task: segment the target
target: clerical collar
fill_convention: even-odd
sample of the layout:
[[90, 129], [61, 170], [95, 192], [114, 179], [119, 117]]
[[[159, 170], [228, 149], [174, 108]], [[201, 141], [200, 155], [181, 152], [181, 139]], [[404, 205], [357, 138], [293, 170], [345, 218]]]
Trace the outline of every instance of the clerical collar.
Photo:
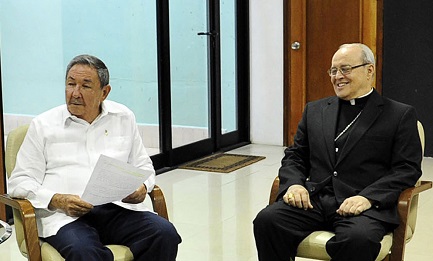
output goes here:
[[373, 88], [366, 94], [361, 96], [354, 99], [350, 99], [349, 101], [344, 100], [340, 100], [344, 102], [342, 103], [347, 103], [353, 106], [354, 105], [361, 104], [365, 104], [366, 100], [368, 100], [368, 96], [373, 92]]

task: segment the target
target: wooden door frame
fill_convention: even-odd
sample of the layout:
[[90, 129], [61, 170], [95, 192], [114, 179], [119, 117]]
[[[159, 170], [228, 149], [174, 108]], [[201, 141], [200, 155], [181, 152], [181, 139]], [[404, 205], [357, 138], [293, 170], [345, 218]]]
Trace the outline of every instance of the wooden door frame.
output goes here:
[[[299, 120], [301, 119], [303, 110], [306, 104], [306, 49], [301, 47], [297, 52], [292, 52], [291, 45], [293, 41], [298, 41], [302, 44], [306, 43], [307, 7], [307, 0], [288, 0], [283, 2], [283, 10], [284, 24], [283, 29], [284, 63], [283, 68], [284, 72], [283, 87], [284, 98], [283, 113], [283, 142], [286, 147], [292, 144]], [[361, 20], [361, 26], [368, 29], [362, 31], [360, 38], [360, 42], [366, 43], [376, 54], [376, 90], [382, 93], [382, 73], [383, 41], [383, 0], [360, 0]], [[295, 72], [298, 77], [290, 77], [291, 72]], [[291, 31], [291, 24], [302, 25], [294, 27]], [[291, 16], [291, 8], [297, 11]], [[302, 86], [299, 88], [292, 88], [292, 86]]]

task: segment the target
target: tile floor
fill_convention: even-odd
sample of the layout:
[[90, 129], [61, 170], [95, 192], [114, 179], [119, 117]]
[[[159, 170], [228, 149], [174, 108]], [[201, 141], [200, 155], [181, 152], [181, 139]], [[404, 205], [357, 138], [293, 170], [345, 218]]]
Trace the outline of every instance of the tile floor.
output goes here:
[[[267, 204], [270, 187], [273, 179], [277, 174], [284, 148], [278, 146], [256, 145], [249, 145], [232, 151], [231, 153], [266, 156], [266, 159], [228, 174], [223, 174], [177, 169], [157, 176], [157, 182], [165, 193], [170, 219], [175, 225], [183, 238], [183, 242], [180, 246], [177, 261], [257, 261], [252, 228], [252, 221], [257, 213]], [[433, 224], [430, 219], [433, 214], [433, 190], [428, 190], [421, 195], [419, 204], [417, 230], [413, 239], [407, 246], [405, 260], [412, 261], [428, 261], [433, 260], [433, 252], [430, 245], [433, 238]], [[0, 245], [0, 261], [14, 261], [25, 260], [19, 253], [13, 235], [9, 240]], [[433, 180], [433, 158], [426, 158], [423, 163], [424, 174], [423, 179]], [[296, 260], [304, 261], [309, 260], [300, 258]]]

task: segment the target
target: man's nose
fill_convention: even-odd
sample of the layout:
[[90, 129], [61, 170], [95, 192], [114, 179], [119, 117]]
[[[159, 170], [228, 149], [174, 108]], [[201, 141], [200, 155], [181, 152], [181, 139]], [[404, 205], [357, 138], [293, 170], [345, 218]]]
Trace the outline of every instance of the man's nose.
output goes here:
[[342, 73], [340, 69], [338, 69], [336, 73], [335, 77], [338, 78], [344, 77], [344, 74]]
[[78, 84], [76, 85], [72, 88], [72, 96], [77, 97], [81, 96], [81, 88]]

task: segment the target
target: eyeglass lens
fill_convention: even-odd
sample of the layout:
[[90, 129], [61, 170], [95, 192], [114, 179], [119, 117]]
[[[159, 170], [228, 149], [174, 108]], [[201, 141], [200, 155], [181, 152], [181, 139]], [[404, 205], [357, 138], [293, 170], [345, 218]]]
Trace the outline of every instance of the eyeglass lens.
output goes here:
[[350, 66], [343, 66], [339, 68], [335, 67], [333, 67], [328, 70], [328, 73], [333, 76], [334, 76], [338, 73], [339, 69], [340, 71], [343, 75], [346, 75], [350, 73], [352, 69], [352, 67]]

